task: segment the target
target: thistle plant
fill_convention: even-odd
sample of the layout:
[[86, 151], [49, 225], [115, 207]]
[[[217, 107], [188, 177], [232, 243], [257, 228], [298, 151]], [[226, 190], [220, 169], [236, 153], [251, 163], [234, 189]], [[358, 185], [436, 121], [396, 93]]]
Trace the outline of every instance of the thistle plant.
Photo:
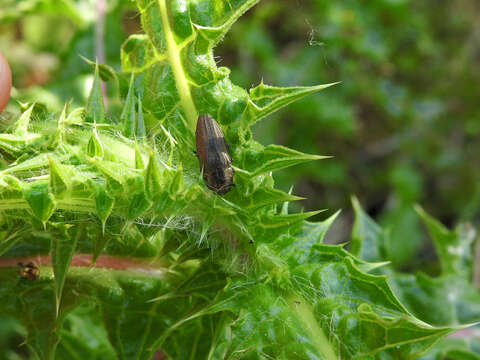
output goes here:
[[[377, 275], [384, 262], [365, 260], [361, 249], [372, 249], [371, 225], [359, 208], [353, 254], [340, 245], [327, 245], [322, 240], [338, 213], [322, 222], [306, 221], [319, 211], [290, 213], [288, 203], [301, 198], [274, 188], [273, 172], [296, 164], [326, 158], [275, 145], [263, 146], [253, 138], [250, 126], [292, 102], [333, 85], [277, 87], [262, 83], [247, 91], [229, 81], [229, 69], [217, 66], [212, 52], [236, 20], [259, 0], [220, 1], [136, 0], [145, 34], [131, 36], [121, 48], [122, 74], [116, 74], [98, 64], [86, 107], [73, 109], [66, 105], [60, 115], [37, 115], [35, 103], [30, 105], [9, 129], [0, 135], [0, 147], [5, 160], [0, 173], [0, 261], [0, 312], [19, 319], [27, 331], [25, 343], [35, 358], [148, 359], [161, 353], [172, 359], [406, 359], [422, 354], [455, 327], [433, 327], [414, 316], [397, 298], [384, 275]], [[199, 114], [211, 114], [223, 129], [235, 165], [235, 187], [225, 196], [215, 195], [204, 185], [195, 152], [195, 124]], [[122, 112], [117, 120], [107, 116], [100, 86], [100, 75], [121, 81], [126, 75], [130, 80]], [[33, 282], [18, 275], [17, 260], [36, 260], [41, 273]]]

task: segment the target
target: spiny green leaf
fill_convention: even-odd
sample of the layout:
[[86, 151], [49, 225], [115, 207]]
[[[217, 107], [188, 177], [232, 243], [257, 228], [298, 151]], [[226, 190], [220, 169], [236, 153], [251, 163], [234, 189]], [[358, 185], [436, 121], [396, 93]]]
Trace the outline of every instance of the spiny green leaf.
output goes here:
[[311, 259], [312, 252], [316, 251], [312, 247], [317, 244], [322, 244], [326, 233], [339, 214], [339, 211], [324, 221], [316, 223], [304, 221], [299, 232], [294, 234], [283, 236], [276, 240], [274, 245], [278, 250], [282, 257], [289, 260], [288, 261], [291, 265], [295, 264], [296, 265], [308, 262], [307, 260]]
[[[331, 360], [336, 358], [336, 351], [328, 339], [324, 330], [312, 318], [313, 312], [303, 299], [299, 302], [300, 296], [294, 294], [283, 296], [275, 292], [275, 288], [264, 284], [251, 284], [247, 287], [231, 282], [224, 291], [220, 293], [215, 302], [208, 311], [212, 313], [224, 312], [234, 314], [218, 324], [224, 329], [216, 333], [211, 351], [214, 359], [227, 359], [232, 360], [239, 357], [252, 358], [271, 358], [278, 359], [301, 358], [326, 359]], [[302, 346], [298, 346], [298, 337], [303, 339]], [[231, 327], [231, 332], [224, 331]], [[274, 346], [280, 342], [282, 346]], [[243, 312], [239, 309], [249, 309]]]
[[265, 187], [261, 187], [263, 188], [259, 188], [247, 197], [242, 198], [237, 204], [245, 209], [255, 209], [266, 206], [278, 204], [287, 201], [295, 201], [302, 200], [303, 198], [292, 195], [276, 189]]
[[[426, 354], [418, 358], [418, 360], [434, 360], [441, 359], [464, 360], [480, 360], [479, 339], [475, 332], [473, 337], [466, 337], [454, 336], [444, 339], [439, 342]], [[463, 330], [469, 336], [469, 329]]]
[[143, 158], [143, 156], [139, 148], [137, 143], [135, 146], [135, 168], [139, 170], [144, 170], [145, 168], [145, 164]]
[[171, 172], [172, 176], [172, 177], [169, 190], [170, 192], [171, 197], [182, 193], [184, 189], [184, 184], [182, 166], [180, 165], [178, 169], [175, 171]]
[[59, 359], [80, 359], [103, 360], [117, 360], [115, 353], [108, 340], [106, 332], [100, 317], [98, 315], [98, 310], [94, 304], [83, 304], [75, 308], [72, 312], [68, 314], [65, 320], [65, 325], [60, 332], [61, 341], [57, 347], [56, 356]]
[[135, 98], [134, 77], [133, 73], [132, 73], [128, 92], [120, 119], [123, 125], [123, 132], [126, 137], [132, 138], [136, 134], [137, 112], [136, 114], [135, 104], [136, 100]]
[[[101, 308], [109, 337], [119, 359], [151, 359], [153, 355], [161, 345], [158, 340], [175, 328], [175, 323], [180, 322], [192, 309], [185, 306], [179, 297], [165, 297], [172, 291], [169, 287], [169, 281], [165, 278], [161, 280], [157, 278], [147, 282], [140, 278], [136, 283], [120, 278], [116, 289], [115, 304], [104, 303]], [[149, 300], [159, 297], [164, 294], [164, 300], [150, 302]], [[136, 333], [139, 336], [131, 336]], [[108, 294], [104, 293], [102, 297]]]
[[96, 128], [94, 128], [91, 135], [87, 145], [87, 154], [91, 157], [95, 157], [102, 158], [104, 155], [104, 151], [103, 146], [101, 140], [98, 135]]
[[28, 128], [30, 121], [31, 116], [35, 103], [34, 103], [26, 110], [25, 110], [17, 121], [14, 128], [13, 129], [13, 135], [22, 137], [26, 135], [28, 132]]
[[303, 213], [283, 215], [279, 215], [267, 214], [261, 215], [256, 228], [254, 236], [255, 241], [271, 243], [284, 233], [288, 232], [289, 229], [294, 227], [294, 225], [299, 224], [304, 220], [321, 212], [322, 211], [312, 211]]
[[140, 139], [145, 137], [146, 135], [146, 130], [144, 116], [142, 106], [141, 96], [139, 94], [138, 96], [138, 112], [136, 128], [136, 137]]
[[100, 220], [102, 224], [102, 227], [104, 230], [105, 224], [113, 209], [115, 201], [114, 198], [110, 197], [107, 192], [106, 188], [106, 184], [95, 184], [95, 202], [97, 215]]
[[388, 262], [378, 262], [374, 263], [370, 262], [366, 262], [362, 260], [355, 257], [345, 249], [345, 244], [336, 245], [326, 244], [321, 244], [317, 243], [312, 246], [307, 258], [304, 257], [304, 263], [316, 263], [335, 262], [342, 261], [342, 259], [349, 258], [353, 261], [356, 267], [361, 271], [367, 273], [373, 270], [389, 264]]
[[65, 125], [70, 124], [76, 124], [78, 125], [83, 124], [84, 120], [85, 113], [85, 109], [83, 108], [75, 108], [70, 112], [65, 120]]
[[64, 139], [67, 123], [66, 125], [67, 119], [67, 109], [70, 104], [71, 103], [66, 103], [64, 106], [60, 116], [57, 123], [57, 129], [53, 143], [54, 146], [58, 146], [63, 145], [65, 139]]
[[44, 225], [51, 216], [55, 210], [55, 199], [52, 193], [49, 192], [49, 183], [44, 181], [35, 182], [30, 185], [26, 185], [24, 191], [24, 198], [28, 203], [35, 217], [39, 219]]
[[[386, 272], [390, 274], [387, 282], [404, 305], [418, 318], [424, 321], [437, 326], [453, 326], [463, 323], [473, 323], [480, 320], [480, 294], [474, 287], [471, 280], [472, 270], [471, 254], [466, 251], [470, 246], [475, 232], [470, 226], [462, 225], [454, 231], [449, 230], [427, 214], [419, 206], [416, 211], [420, 213], [427, 225], [436, 246], [439, 250], [439, 256], [443, 268], [451, 270], [443, 272], [441, 276], [434, 278], [422, 273], [410, 274], [396, 273], [387, 268]], [[383, 249], [383, 237], [381, 229], [369, 218], [362, 212], [358, 210], [356, 222], [363, 219], [364, 228], [358, 226], [356, 235], [359, 239], [371, 237], [369, 252], [375, 253], [375, 249], [380, 245]], [[446, 249], [460, 249], [464, 250], [450, 252]], [[356, 241], [356, 237], [351, 236]]]
[[25, 231], [21, 231], [20, 229], [12, 229], [14, 230], [9, 232], [5, 231], [0, 232], [0, 256], [4, 254], [6, 252], [18, 242], [25, 235]]
[[279, 227], [288, 226], [294, 223], [301, 221], [318, 214], [324, 210], [317, 210], [319, 211], [302, 212], [302, 213], [283, 215], [267, 216], [263, 216], [261, 220], [261, 227], [268, 228], [275, 228]]
[[0, 312], [20, 319], [27, 332], [26, 344], [31, 351], [34, 358], [49, 360], [54, 360], [55, 349], [59, 340], [58, 334], [55, 330], [57, 326], [55, 309], [53, 275], [51, 271], [48, 267], [40, 267], [40, 278], [33, 282], [18, 277], [18, 268], [4, 268], [0, 269]]
[[166, 54], [156, 54], [150, 39], [144, 34], [133, 34], [123, 43], [121, 51], [122, 67], [124, 72], [132, 72], [134, 73], [141, 72], [149, 67], [154, 63], [158, 61], [165, 61], [167, 58]]
[[355, 214], [355, 220], [352, 231], [350, 251], [355, 255], [364, 260], [372, 262], [378, 262], [387, 260], [385, 249], [386, 234], [363, 210], [356, 196], [351, 199]]
[[418, 318], [433, 325], [440, 326], [456, 326], [459, 324], [470, 324], [480, 321], [480, 293], [472, 285], [469, 279], [464, 279], [460, 277], [449, 274], [438, 278], [433, 278], [425, 274], [419, 273], [414, 275], [397, 273], [389, 276], [388, 282], [395, 293], [405, 306]]
[[148, 199], [146, 197], [142, 192], [141, 194], [137, 194], [133, 195], [128, 211], [128, 219], [133, 220], [137, 218], [147, 211], [151, 206], [152, 202]]
[[83, 56], [80, 55], [80, 58], [88, 64], [94, 69], [98, 69], [99, 75], [102, 80], [103, 81], [107, 82], [113, 80], [118, 81], [118, 78], [116, 73], [114, 69], [111, 67], [105, 64], [99, 64], [88, 59]]
[[10, 198], [21, 197], [23, 196], [23, 186], [21, 181], [15, 177], [10, 175], [2, 175], [0, 178], [0, 195], [2, 199], [6, 199]]
[[17, 136], [13, 136], [10, 134], [0, 134], [0, 148], [8, 153], [15, 155], [20, 154], [22, 151], [24, 140], [23, 138]]
[[355, 358], [374, 354], [391, 349], [397, 349], [399, 358], [425, 350], [440, 338], [454, 330], [453, 328], [433, 328], [411, 317], [392, 292], [383, 276], [375, 276], [363, 273], [355, 266], [352, 259], [346, 258], [341, 262], [336, 264], [328, 263], [320, 265], [313, 264], [299, 266], [292, 275], [304, 296], [310, 302], [316, 303], [317, 316], [326, 317], [322, 323], [339, 336], [337, 343], [341, 350], [341, 358]]
[[450, 231], [438, 221], [426, 213], [420, 206], [415, 206], [416, 210], [423, 220], [435, 245], [435, 248], [439, 257], [442, 268], [442, 273], [446, 275], [454, 273], [470, 279], [472, 272], [472, 245], [476, 235], [475, 229], [471, 226], [465, 224], [457, 228], [456, 231]]
[[88, 99], [86, 107], [86, 121], [92, 123], [105, 123], [105, 108], [101, 86], [101, 80], [100, 82], [98, 63], [95, 68], [95, 72], [94, 79], [90, 93]]
[[55, 278], [55, 284], [56, 314], [58, 318], [61, 299], [64, 285], [67, 274], [78, 240], [83, 234], [83, 225], [77, 226], [75, 235], [71, 236], [69, 232], [71, 225], [65, 224], [51, 224], [56, 230], [52, 238], [51, 247], [51, 253], [52, 265]]
[[[101, 313], [110, 339], [119, 359], [151, 359], [157, 348], [153, 345], [157, 339], [169, 329], [171, 324], [187, 316], [191, 311], [191, 305], [185, 297], [175, 296], [163, 301], [148, 302], [154, 298], [171, 293], [175, 288], [182, 292], [181, 283], [178, 278], [168, 276], [164, 270], [146, 275], [136, 272], [115, 271], [99, 269], [70, 268], [64, 286], [61, 310], [75, 305], [80, 297], [84, 300], [95, 299], [98, 309]], [[53, 359], [59, 333], [55, 313], [53, 288], [54, 282], [51, 272], [46, 268], [40, 269], [46, 273], [33, 284], [25, 281], [19, 281], [16, 269], [1, 268], [0, 273], [0, 310], [21, 318], [29, 333], [27, 343], [34, 348], [39, 359]], [[20, 293], [21, 300], [17, 301]]]
[[[295, 165], [314, 160], [318, 160], [328, 158], [327, 156], [312, 155], [301, 153], [301, 152], [277, 145], [268, 145], [263, 151], [255, 164], [246, 163], [247, 169], [251, 170], [252, 176], [256, 176], [260, 174], [278, 170], [284, 168]], [[253, 164], [256, 167], [252, 167]]]
[[[282, 206], [280, 214], [281, 213], [283, 215], [287, 215], [289, 212], [289, 202], [287, 201], [286, 200]], [[291, 186], [289, 190], [288, 194], [292, 194], [293, 188], [293, 186]]]
[[154, 196], [162, 191], [162, 172], [159, 166], [155, 155], [152, 150], [150, 154], [149, 161], [147, 167], [145, 171], [145, 176], [146, 180], [145, 181], [146, 193], [152, 200]]
[[[351, 262], [346, 261], [337, 264], [307, 265], [299, 267], [292, 275], [292, 280], [298, 288], [298, 293], [285, 291], [261, 283], [251, 283], [247, 285], [233, 281], [219, 294], [215, 302], [208, 311], [214, 313], [225, 312], [230, 313], [229, 321], [219, 322], [223, 329], [232, 329], [227, 333], [220, 331], [216, 332], [212, 354], [216, 354], [215, 359], [234, 359], [240, 355], [255, 358], [262, 356], [283, 359], [297, 358], [306, 359], [314, 358], [323, 359], [359, 359], [394, 350], [399, 358], [408, 358], [409, 354], [419, 353], [427, 349], [437, 340], [452, 331], [452, 328], [433, 328], [409, 316], [390, 292], [384, 279], [361, 273], [353, 267]], [[401, 313], [405, 314], [391, 321], [389, 315]], [[298, 343], [298, 336], [306, 340]], [[277, 343], [283, 343], [281, 347], [273, 346]]]
[[[229, 69], [216, 67], [212, 49], [239, 16], [259, 1], [254, 0], [231, 3], [193, 3], [188, 6], [175, 2], [142, 0], [138, 1], [145, 30], [149, 37], [135, 35], [123, 44], [122, 63], [125, 71], [144, 71], [145, 75], [142, 101], [158, 119], [168, 119], [167, 130], [186, 142], [192, 141], [176, 134], [190, 134], [194, 128], [198, 113], [211, 113], [221, 125], [227, 125], [226, 138], [233, 145], [241, 143], [250, 138], [248, 125], [293, 101], [328, 86], [280, 88], [269, 87], [262, 84], [253, 91], [251, 98], [246, 91], [235, 85], [228, 79]], [[160, 103], [156, 94], [162, 94]], [[270, 101], [263, 103], [268, 96]], [[255, 105], [256, 100], [262, 107]]]
[[127, 174], [128, 175], [132, 174], [130, 171], [126, 172], [125, 165], [114, 162], [105, 160], [100, 160], [96, 158], [92, 158], [88, 161], [92, 164], [102, 173], [108, 177], [108, 178], [116, 183], [121, 186], [128, 180]]
[[145, 190], [144, 177], [139, 175], [136, 177], [132, 177], [127, 184], [128, 189], [129, 189], [128, 193], [130, 194], [130, 201], [128, 209], [128, 219], [133, 220], [140, 216], [149, 209], [152, 203], [147, 197]]
[[261, 0], [248, 0], [244, 1], [238, 1], [227, 4], [209, 4], [209, 6], [205, 6], [205, 4], [197, 3], [192, 4], [190, 11], [193, 24], [200, 35], [208, 41], [212, 47], [219, 43], [230, 28], [237, 20], [243, 14], [259, 2]]
[[[160, 0], [157, 2], [151, 2], [149, 5], [150, 9], [143, 14], [144, 21], [150, 21], [151, 28], [147, 26], [151, 40], [154, 45], [161, 53], [167, 52], [169, 65], [178, 90], [178, 94], [182, 109], [186, 116], [186, 120], [189, 127], [193, 129], [196, 122], [197, 112], [189, 88], [189, 81], [186, 76], [185, 69], [182, 64], [181, 49], [175, 39], [174, 33], [177, 22], [169, 22], [176, 17], [176, 13], [168, 13], [168, 11], [174, 9], [176, 3], [169, 2], [169, 8], [167, 8], [167, 4], [165, 0]], [[181, 24], [183, 29], [191, 28], [190, 21]], [[152, 19], [152, 15], [158, 17], [156, 20]], [[183, 6], [177, 10], [183, 9]]]
[[322, 90], [339, 83], [335, 83], [306, 87], [299, 86], [293, 87], [275, 87], [266, 85], [262, 83], [249, 91], [251, 101], [249, 102], [248, 107], [249, 117], [254, 121], [258, 121], [285, 106], [306, 96]]
[[48, 155], [44, 154], [39, 155], [24, 161], [18, 164], [13, 164], [2, 172], [5, 174], [13, 174], [31, 171], [46, 167], [49, 165], [48, 159]]
[[68, 188], [67, 181], [64, 175], [64, 171], [63, 171], [58, 163], [51, 157], [49, 157], [50, 173], [50, 188], [52, 193], [57, 197], [61, 197], [66, 192]]
[[202, 228], [201, 229], [201, 233], [199, 239], [199, 244], [201, 244], [206, 240], [206, 236], [214, 221], [215, 220], [214, 217], [213, 213], [209, 213], [206, 218], [202, 220], [201, 224]]

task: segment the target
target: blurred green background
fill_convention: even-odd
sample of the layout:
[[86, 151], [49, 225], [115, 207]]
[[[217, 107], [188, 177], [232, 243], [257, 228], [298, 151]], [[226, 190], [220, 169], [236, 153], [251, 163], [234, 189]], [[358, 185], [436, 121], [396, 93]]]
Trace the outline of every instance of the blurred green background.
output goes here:
[[[262, 144], [279, 143], [307, 153], [334, 155], [332, 159], [307, 164], [279, 172], [276, 176], [277, 186], [287, 191], [294, 183], [294, 193], [308, 198], [296, 206], [308, 210], [328, 208], [323, 218], [340, 208], [345, 212], [330, 235], [330, 241], [345, 241], [349, 237], [351, 218], [350, 195], [355, 194], [369, 214], [391, 231], [389, 255], [397, 269], [408, 270], [422, 266], [434, 256], [412, 205], [418, 203], [447, 226], [478, 219], [480, 202], [480, 180], [478, 163], [480, 123], [479, 93], [480, 77], [480, 2], [476, 0], [336, 0], [263, 0], [237, 22], [216, 51], [218, 65], [231, 67], [233, 81], [248, 89], [261, 81], [273, 85], [311, 85], [341, 81], [338, 85], [292, 105], [256, 125], [255, 136]], [[2, 118], [5, 122], [20, 108], [16, 102], [38, 101], [50, 111], [58, 111], [72, 98], [75, 105], [83, 105], [92, 79], [92, 67], [79, 56], [105, 63], [120, 71], [120, 46], [129, 34], [140, 32], [139, 17], [132, 2], [117, 0], [2, 0], [0, 7], [0, 49], [11, 63], [14, 79], [13, 99]], [[119, 108], [118, 91], [113, 83], [108, 85], [110, 116], [115, 116]], [[101, 18], [101, 5], [105, 5], [105, 19]]]

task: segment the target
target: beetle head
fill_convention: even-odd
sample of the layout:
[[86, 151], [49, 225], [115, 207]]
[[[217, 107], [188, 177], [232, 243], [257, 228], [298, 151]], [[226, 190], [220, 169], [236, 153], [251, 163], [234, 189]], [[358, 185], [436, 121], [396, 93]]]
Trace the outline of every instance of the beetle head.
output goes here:
[[215, 168], [210, 171], [204, 172], [204, 179], [207, 187], [215, 193], [221, 195], [225, 194], [230, 191], [234, 184], [233, 182], [234, 170], [231, 166], [224, 168]]

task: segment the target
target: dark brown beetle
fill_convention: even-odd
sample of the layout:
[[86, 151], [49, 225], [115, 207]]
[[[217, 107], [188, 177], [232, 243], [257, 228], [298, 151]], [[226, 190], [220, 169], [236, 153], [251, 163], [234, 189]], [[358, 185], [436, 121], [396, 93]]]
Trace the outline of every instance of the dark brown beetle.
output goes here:
[[196, 141], [197, 155], [199, 159], [201, 169], [203, 169], [203, 176], [206, 186], [216, 194], [221, 195], [226, 194], [234, 185], [233, 181], [234, 171], [232, 165], [232, 161], [226, 141], [222, 130], [214, 118], [208, 114], [201, 114], [198, 118], [196, 130]]
[[20, 266], [19, 273], [22, 278], [30, 279], [29, 280], [33, 281], [37, 280], [40, 274], [40, 271], [36, 263], [35, 263], [31, 261], [26, 264], [24, 264], [21, 262], [18, 263], [19, 268]]

